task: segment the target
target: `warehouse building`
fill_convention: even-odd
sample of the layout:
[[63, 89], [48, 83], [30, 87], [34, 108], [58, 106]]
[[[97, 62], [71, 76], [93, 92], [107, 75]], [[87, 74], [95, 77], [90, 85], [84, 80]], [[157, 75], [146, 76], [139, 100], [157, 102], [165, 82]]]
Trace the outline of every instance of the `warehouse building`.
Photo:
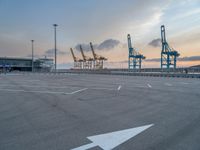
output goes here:
[[[6, 57], [0, 57], [0, 70], [3, 71], [32, 71], [32, 59], [30, 58], [22, 58]], [[42, 71], [48, 72], [46, 71], [51, 71], [53, 68], [54, 62], [53, 64], [53, 59], [45, 58], [37, 58], [39, 59], [35, 59], [33, 63], [34, 69], [34, 71]]]

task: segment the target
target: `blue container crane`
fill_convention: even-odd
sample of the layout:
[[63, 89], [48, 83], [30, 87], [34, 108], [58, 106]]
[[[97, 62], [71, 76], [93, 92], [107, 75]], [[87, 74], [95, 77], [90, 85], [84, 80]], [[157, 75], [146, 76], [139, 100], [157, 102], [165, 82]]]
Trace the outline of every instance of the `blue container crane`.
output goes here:
[[161, 59], [161, 69], [164, 68], [168, 68], [166, 69], [173, 68], [175, 69], [176, 67], [177, 57], [181, 56], [180, 55], [178, 52], [178, 51], [175, 50], [169, 46], [166, 40], [165, 27], [163, 24], [161, 27], [161, 40], [162, 44]]
[[128, 61], [128, 65], [129, 69], [141, 69], [142, 60], [145, 59], [145, 56], [144, 56], [138, 52], [136, 50], [134, 47], [132, 47], [131, 37], [129, 33], [127, 36], [128, 42], [129, 56]]

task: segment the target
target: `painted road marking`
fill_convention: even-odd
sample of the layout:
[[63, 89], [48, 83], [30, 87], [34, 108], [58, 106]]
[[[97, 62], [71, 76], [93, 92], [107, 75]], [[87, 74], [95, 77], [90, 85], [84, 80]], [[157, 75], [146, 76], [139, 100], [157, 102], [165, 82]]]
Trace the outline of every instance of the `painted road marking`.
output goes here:
[[22, 80], [20, 81], [31, 82], [41, 82], [41, 80]]
[[104, 150], [111, 150], [116, 147], [120, 145], [130, 139], [139, 134], [145, 130], [154, 125], [152, 124], [148, 125], [147, 125], [134, 128], [128, 129], [123, 130], [119, 131], [112, 132], [99, 135], [98, 135], [87, 137], [93, 143], [87, 144], [76, 148], [70, 149], [73, 150], [86, 150], [90, 148], [92, 148], [98, 146]]
[[165, 85], [170, 86], [171, 86], [173, 85], [169, 83], [165, 83]]
[[[38, 88], [44, 88], [59, 89], [74, 88], [78, 88], [81, 86], [77, 87], [79, 86], [57, 86], [51, 85], [47, 86], [41, 85], [31, 85], [21, 84], [17, 85], [5, 84], [1, 84], [0, 87], [16, 87], [20, 86], [23, 87]], [[99, 87], [95, 88], [96, 87], [87, 87], [87, 89], [101, 90], [105, 90], [116, 91], [116, 89], [112, 88], [105, 88], [101, 87], [103, 88]], [[118, 91], [121, 90], [121, 86], [122, 88], [121, 84], [117, 89]], [[85, 86], [84, 88], [86, 88]]]
[[114, 91], [118, 90], [117, 91], [121, 90], [121, 86], [122, 87], [120, 84], [117, 89], [113, 88], [106, 88], [96, 87], [98, 88], [90, 87], [91, 88], [87, 87], [90, 89], [97, 90], [103, 90]]
[[116, 91], [116, 89], [108, 88], [95, 88], [91, 87], [90, 89], [97, 90], [103, 90]]
[[184, 82], [179, 82], [182, 84], [188, 84], [190, 83]]
[[149, 84], [146, 85], [150, 88], [151, 88], [153, 87]]
[[0, 75], [7, 76], [14, 76], [17, 75], [15, 76], [21, 75], [23, 74], [19, 74], [15, 73], [17, 74], [11, 73], [13, 74], [0, 74]]
[[120, 85], [119, 85], [117, 90], [119, 91], [120, 90], [122, 86]]
[[87, 90], [89, 88], [84, 88], [70, 93], [65, 93], [68, 94], [73, 94]]
[[58, 89], [56, 88], [60, 89], [65, 88], [63, 89], [68, 88], [74, 87], [72, 88], [78, 88], [78, 85], [77, 87], [75, 86], [55, 86], [51, 85], [47, 86], [39, 85], [27, 85], [23, 84], [19, 85], [21, 84], [17, 85], [5, 84], [1, 84], [0, 87], [10, 86], [11, 87], [15, 87], [19, 86], [24, 87], [34, 87], [47, 88], [53, 88]]
[[13, 92], [26, 92], [23, 90], [11, 89], [0, 89], [0, 91], [4, 91]]
[[29, 90], [31, 91], [25, 90], [11, 89], [0, 89], [0, 91], [14, 92], [18, 92], [31, 93], [36, 93], [51, 94], [60, 94], [71, 95], [75, 94], [79, 92], [81, 92], [85, 90], [87, 90], [87, 88], [84, 88], [82, 89], [68, 93], [69, 92], [63, 92], [49, 91], [43, 91]]
[[26, 80], [22, 79], [24, 80], [17, 80], [21, 83], [22, 82], [41, 82], [41, 80], [36, 80], [34, 79], [30, 80]]

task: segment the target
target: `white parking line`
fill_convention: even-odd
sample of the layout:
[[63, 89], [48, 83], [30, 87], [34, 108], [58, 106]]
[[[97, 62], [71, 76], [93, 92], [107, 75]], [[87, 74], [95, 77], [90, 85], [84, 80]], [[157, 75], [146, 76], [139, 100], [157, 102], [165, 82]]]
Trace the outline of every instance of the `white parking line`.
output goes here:
[[[70, 88], [73, 86], [56, 86], [48, 85], [50, 86], [36, 85], [24, 85], [26, 84], [17, 85], [5, 84], [1, 84], [0, 87], [7, 87], [5, 86], [11, 87], [15, 87], [19, 86], [24, 87], [31, 87], [35, 88], [33, 87], [47, 88], [53, 88], [58, 89], [56, 88], [60, 89], [65, 88], [63, 89], [67, 88], [71, 87]], [[73, 88], [76, 88], [74, 85]]]
[[186, 84], [185, 85], [190, 83], [184, 82], [179, 82], [182, 84]]
[[26, 82], [24, 83], [29, 82], [41, 82], [41, 80], [33, 80], [35, 79], [30, 80], [26, 80], [22, 79], [24, 80], [18, 80], [18, 82]]
[[99, 87], [88, 87], [89, 89], [96, 90], [104, 90], [113, 91], [117, 91], [121, 90], [121, 87], [123, 86], [119, 85], [117, 89], [113, 88], [105, 88], [101, 87], [103, 88]]
[[0, 91], [4, 91], [13, 92], [26, 92], [23, 90], [11, 89], [7, 89], [3, 88], [5, 89], [0, 89]]
[[119, 85], [117, 90], [119, 91], [120, 90], [122, 86], [120, 85]]
[[146, 85], [150, 88], [151, 88], [153, 87], [149, 84]]
[[50, 91], [43, 91], [29, 90], [31, 91], [25, 90], [11, 89], [0, 89], [0, 91], [14, 92], [18, 92], [31, 93], [36, 93], [51, 94], [60, 94], [71, 95], [75, 94], [79, 92], [81, 92], [85, 90], [87, 90], [87, 88], [84, 88], [79, 90], [71, 92], [67, 93], [69, 92], [64, 92]]
[[[31, 85], [21, 84], [20, 87], [36, 88], [46, 88], [55, 89], [59, 89], [74, 88], [80, 88], [79, 86], [55, 86], [51, 85], [47, 86], [41, 85]], [[83, 89], [80, 89], [82, 90], [85, 89], [83, 90], [87, 89], [100, 90], [102, 90], [116, 91], [117, 90], [117, 91], [121, 90], [121, 87], [123, 86], [119, 85], [117, 89], [114, 88], [107, 88], [101, 87], [103, 88], [99, 87], [84, 87], [83, 85]], [[3, 84], [0, 85], [1, 88], [8, 87], [18, 87], [19, 85]]]
[[169, 83], [165, 83], [165, 85], [170, 86], [171, 86], [173, 85]]
[[70, 93], [65, 93], [68, 94], [73, 94], [87, 90], [89, 88], [84, 88]]
[[61, 92], [49, 91], [41, 91], [29, 90], [31, 91], [25, 90], [11, 89], [0, 89], [0, 91], [14, 92], [19, 92], [32, 93], [38, 93], [51, 94], [67, 94], [65, 92]]
[[91, 87], [90, 89], [97, 90], [103, 90], [116, 91], [116, 89], [112, 88], [100, 88], [96, 87], [98, 88]]

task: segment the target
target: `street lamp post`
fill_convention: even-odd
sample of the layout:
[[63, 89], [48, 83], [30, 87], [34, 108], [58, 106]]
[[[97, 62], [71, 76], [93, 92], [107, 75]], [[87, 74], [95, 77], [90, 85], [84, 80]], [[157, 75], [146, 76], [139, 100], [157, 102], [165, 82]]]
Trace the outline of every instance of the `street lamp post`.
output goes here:
[[32, 46], [32, 73], [34, 70], [34, 40], [31, 40]]
[[53, 24], [54, 28], [54, 33], [55, 47], [55, 71], [58, 71], [56, 70], [57, 68], [57, 49], [56, 45], [57, 47], [56, 42], [56, 28], [58, 25], [57, 24]]

